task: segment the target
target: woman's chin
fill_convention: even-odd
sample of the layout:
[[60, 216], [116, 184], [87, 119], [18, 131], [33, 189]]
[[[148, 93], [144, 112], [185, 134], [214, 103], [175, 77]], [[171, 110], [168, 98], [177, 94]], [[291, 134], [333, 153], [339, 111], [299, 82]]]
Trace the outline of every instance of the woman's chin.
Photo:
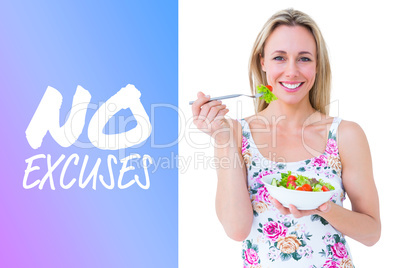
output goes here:
[[281, 103], [283, 105], [298, 105], [302, 103], [303, 101], [303, 99], [299, 97], [293, 96], [285, 96], [282, 98], [278, 97], [278, 104]]

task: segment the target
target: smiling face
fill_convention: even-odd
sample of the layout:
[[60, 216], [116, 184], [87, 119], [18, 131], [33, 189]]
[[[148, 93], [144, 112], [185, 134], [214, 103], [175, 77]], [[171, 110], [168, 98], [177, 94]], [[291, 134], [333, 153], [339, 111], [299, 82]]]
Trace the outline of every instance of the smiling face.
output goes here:
[[316, 45], [315, 40], [312, 34], [307, 28], [300, 26], [293, 26], [281, 25], [273, 31], [266, 42], [264, 49], [264, 57], [260, 59], [262, 68], [266, 73], [268, 83], [273, 87], [273, 93], [281, 100], [290, 104], [295, 104], [304, 101], [309, 101], [308, 93], [314, 84], [316, 72], [317, 57], [316, 52]]

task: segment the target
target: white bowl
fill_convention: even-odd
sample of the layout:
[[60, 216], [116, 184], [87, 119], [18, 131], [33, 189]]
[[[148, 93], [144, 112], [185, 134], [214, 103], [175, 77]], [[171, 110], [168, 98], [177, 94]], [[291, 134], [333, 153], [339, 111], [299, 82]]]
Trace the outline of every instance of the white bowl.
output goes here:
[[298, 210], [310, 210], [315, 209], [329, 200], [335, 193], [335, 191], [319, 192], [312, 192], [304, 191], [292, 190], [271, 185], [272, 179], [276, 178], [279, 182], [281, 179], [281, 174], [274, 174], [265, 176], [261, 180], [265, 185], [267, 189], [269, 194], [280, 202], [284, 206], [288, 208], [290, 204], [294, 205]]

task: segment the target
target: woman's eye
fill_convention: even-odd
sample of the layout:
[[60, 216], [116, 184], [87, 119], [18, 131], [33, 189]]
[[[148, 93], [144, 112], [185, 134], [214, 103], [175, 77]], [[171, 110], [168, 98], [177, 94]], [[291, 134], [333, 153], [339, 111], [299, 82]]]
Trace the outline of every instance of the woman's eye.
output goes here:
[[306, 57], [302, 57], [300, 60], [304, 62], [311, 61], [310, 59]]
[[274, 58], [273, 59], [277, 61], [281, 61], [285, 59], [281, 56], [277, 56]]

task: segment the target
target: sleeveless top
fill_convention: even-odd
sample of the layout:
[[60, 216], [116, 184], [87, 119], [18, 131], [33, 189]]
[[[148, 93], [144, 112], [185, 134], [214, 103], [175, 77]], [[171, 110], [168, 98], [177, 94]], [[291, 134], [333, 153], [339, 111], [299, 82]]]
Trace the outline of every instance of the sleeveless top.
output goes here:
[[278, 267], [333, 268], [337, 267], [348, 268], [354, 267], [348, 245], [343, 234], [338, 231], [323, 218], [318, 215], [307, 216], [300, 218], [295, 218], [291, 215], [283, 215], [270, 203], [268, 191], [261, 180], [263, 176], [271, 174], [292, 172], [292, 174], [300, 174], [311, 178], [322, 179], [335, 187], [334, 195], [332, 196], [331, 201], [341, 206], [345, 198], [345, 193], [341, 179], [342, 169], [336, 138], [336, 132], [341, 119], [335, 117], [330, 129], [325, 151], [320, 156], [295, 162], [276, 162], [266, 159], [257, 148], [254, 141], [248, 124], [244, 119], [240, 120], [242, 127], [242, 154], [247, 170], [248, 188], [252, 204], [254, 217], [250, 234], [243, 242], [242, 257], [244, 261], [244, 268], [273, 268]]

